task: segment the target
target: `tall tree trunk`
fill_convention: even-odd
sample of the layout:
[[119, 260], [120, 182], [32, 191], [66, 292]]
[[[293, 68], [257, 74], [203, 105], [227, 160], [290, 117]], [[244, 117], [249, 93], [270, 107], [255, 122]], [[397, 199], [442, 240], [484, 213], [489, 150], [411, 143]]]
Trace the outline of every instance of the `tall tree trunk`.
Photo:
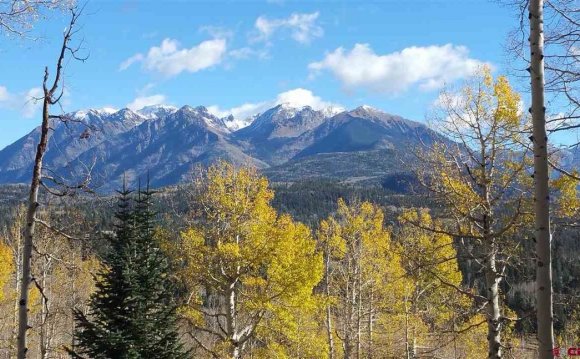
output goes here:
[[553, 358], [552, 350], [554, 346], [552, 294], [551, 241], [549, 204], [549, 181], [546, 126], [544, 92], [544, 67], [543, 0], [531, 0], [529, 4], [530, 39], [531, 112], [533, 127], [534, 179], [534, 196], [535, 232], [537, 265], [536, 270], [536, 299], [539, 352], [539, 359]]
[[37, 147], [31, 184], [30, 188], [24, 233], [24, 244], [22, 256], [22, 269], [20, 283], [19, 316], [18, 338], [17, 345], [18, 350], [17, 359], [25, 359], [27, 354], [27, 332], [29, 328], [28, 319], [28, 311], [29, 287], [32, 280], [31, 273], [31, 263], [33, 240], [35, 234], [36, 218], [39, 205], [38, 200], [38, 196], [42, 172], [42, 164], [48, 141], [50, 97], [47, 97], [45, 92], [43, 104], [41, 131], [40, 141]]
[[[344, 359], [350, 359], [353, 357], [354, 347], [354, 317], [357, 293], [356, 295], [357, 284], [356, 286], [356, 280], [349, 279], [350, 283], [349, 284], [350, 288], [349, 292], [347, 292], [351, 299], [347, 303], [347, 320], [345, 324], [344, 351]], [[356, 273], [352, 274], [352, 278], [356, 278]]]
[[499, 287], [500, 277], [497, 272], [496, 263], [496, 247], [494, 243], [492, 243], [492, 248], [489, 257], [489, 262], [486, 269], [486, 284], [488, 292], [488, 316], [487, 320], [488, 324], [488, 357], [491, 359], [498, 359], [502, 358], [501, 333], [501, 313], [499, 299]]
[[408, 299], [406, 295], [404, 299], [405, 322], [404, 338], [405, 342], [405, 358], [408, 359], [412, 359], [410, 347], [409, 336], [409, 318]]
[[40, 328], [40, 337], [39, 341], [40, 349], [40, 359], [47, 359], [49, 356], [49, 348], [50, 348], [53, 335], [51, 331], [49, 319], [50, 313], [49, 291], [47, 285], [47, 277], [52, 263], [52, 257], [47, 257], [43, 265], [40, 288], [42, 289], [41, 298]]
[[[357, 300], [357, 312], [356, 335], [356, 358], [359, 359], [361, 358], [362, 348], [362, 285], [361, 268], [360, 261], [361, 255], [359, 251], [359, 257], [357, 280], [357, 293], [358, 291]], [[360, 251], [360, 243], [359, 245], [359, 249]]]
[[239, 341], [239, 337], [237, 331], [237, 295], [235, 287], [237, 283], [233, 282], [230, 286], [227, 293], [228, 307], [226, 313], [226, 327], [232, 348], [231, 349], [231, 356], [233, 359], [237, 359], [241, 358], [241, 349]]
[[[332, 330], [332, 318], [331, 307], [328, 302], [326, 305], [326, 323], [327, 335], [329, 354], [329, 359], [334, 359], [334, 342]], [[330, 297], [330, 255], [328, 245], [327, 246], [325, 256], [325, 294], [328, 301]]]
[[[15, 257], [16, 269], [14, 287], [15, 285], [15, 289], [16, 297], [19, 298], [20, 288], [20, 282], [22, 263], [21, 259], [22, 255], [22, 237], [21, 233], [14, 233], [17, 238], [16, 242]], [[17, 354], [18, 330], [19, 306], [17, 301], [14, 301], [13, 323], [11, 343], [10, 344], [10, 351], [11, 355]], [[18, 231], [20, 232], [20, 223], [21, 217], [19, 211], [18, 222]]]
[[85, 60], [77, 56], [78, 49], [74, 49], [68, 46], [72, 36], [76, 33], [73, 29], [80, 13], [73, 6], [70, 10], [71, 18], [67, 28], [65, 29], [62, 44], [56, 66], [54, 78], [50, 87], [48, 83], [48, 67], [44, 68], [42, 120], [40, 128], [40, 138], [37, 146], [28, 200], [24, 233], [24, 239], [22, 257], [22, 269], [20, 281], [20, 297], [18, 303], [18, 320], [17, 359], [23, 359], [27, 358], [27, 332], [29, 328], [28, 315], [29, 288], [33, 279], [31, 275], [31, 261], [37, 214], [39, 205], [38, 201], [39, 189], [41, 184], [42, 174], [43, 158], [46, 151], [49, 137], [50, 106], [58, 103], [62, 97], [64, 89], [59, 94], [55, 94], [59, 86], [63, 73], [64, 62], [67, 52], [73, 58], [79, 60]]
[[[47, 326], [48, 312], [48, 302], [44, 294], [41, 296], [40, 329], [39, 348], [40, 346], [40, 359], [48, 359], [48, 330]], [[43, 270], [42, 277], [41, 285], [44, 291], [46, 283], [46, 270]]]
[[368, 340], [367, 353], [366, 357], [368, 358], [372, 358], [373, 356], [373, 326], [374, 316], [373, 318], [374, 312], [374, 289], [372, 284], [371, 283], [370, 290], [369, 310], [368, 327]]

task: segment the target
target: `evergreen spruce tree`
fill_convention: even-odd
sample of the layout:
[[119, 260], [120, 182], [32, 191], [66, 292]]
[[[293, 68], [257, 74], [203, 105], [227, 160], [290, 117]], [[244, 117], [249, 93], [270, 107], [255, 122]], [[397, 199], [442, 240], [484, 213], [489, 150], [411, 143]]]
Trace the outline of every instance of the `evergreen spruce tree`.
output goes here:
[[72, 349], [75, 357], [106, 358], [183, 358], [187, 357], [178, 339], [176, 328], [175, 305], [172, 298], [172, 287], [168, 279], [169, 264], [167, 260], [156, 244], [153, 234], [154, 214], [151, 204], [152, 191], [148, 190], [139, 190], [136, 201], [131, 199], [130, 191], [125, 189], [119, 192], [119, 202], [116, 217], [118, 223], [115, 230], [115, 235], [110, 237], [111, 251], [105, 256], [104, 267], [99, 274], [95, 292], [91, 297], [89, 314], [75, 311], [75, 317], [77, 322], [76, 347]]

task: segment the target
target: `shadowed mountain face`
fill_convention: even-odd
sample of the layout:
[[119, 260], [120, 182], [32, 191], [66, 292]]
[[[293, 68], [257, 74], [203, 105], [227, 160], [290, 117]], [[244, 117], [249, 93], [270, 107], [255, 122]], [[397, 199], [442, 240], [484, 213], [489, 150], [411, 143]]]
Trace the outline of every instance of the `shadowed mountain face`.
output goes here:
[[366, 151], [384, 149], [407, 150], [423, 142], [430, 144], [437, 139], [442, 139], [437, 134], [421, 124], [395, 116], [367, 107], [360, 107], [352, 111], [340, 113], [326, 121], [314, 130], [301, 136], [297, 141], [308, 146], [297, 146], [304, 148], [295, 156], [302, 157], [320, 153]]
[[[322, 177], [353, 181], [360, 179], [379, 179], [389, 173], [402, 172], [402, 162], [416, 146], [446, 139], [421, 124], [365, 106], [349, 111], [339, 112], [333, 109], [315, 110], [309, 107], [296, 108], [286, 105], [279, 105], [254, 117], [252, 122], [246, 127], [233, 131], [231, 116], [223, 119], [213, 115], [204, 107], [183, 107], [179, 109], [167, 106], [149, 107], [135, 112], [128, 109], [79, 111], [68, 115], [69, 121], [54, 123], [49, 146], [45, 159], [46, 170], [65, 178], [83, 178], [90, 170], [93, 186], [106, 192], [119, 187], [124, 176], [130, 182], [149, 176], [152, 186], [173, 184], [186, 180], [193, 167], [209, 164], [221, 158], [239, 165], [246, 164], [261, 168], [276, 181], [289, 181], [313, 177]], [[0, 151], [0, 183], [27, 182], [30, 174], [39, 133], [37, 129]], [[356, 165], [349, 165], [350, 161], [357, 161]]]

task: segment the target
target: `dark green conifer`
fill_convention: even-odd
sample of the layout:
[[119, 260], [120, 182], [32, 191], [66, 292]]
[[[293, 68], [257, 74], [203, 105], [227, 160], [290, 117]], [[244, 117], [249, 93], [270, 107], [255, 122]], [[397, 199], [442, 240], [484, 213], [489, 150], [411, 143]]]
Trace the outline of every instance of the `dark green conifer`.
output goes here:
[[173, 288], [168, 278], [169, 265], [167, 259], [159, 249], [154, 237], [154, 222], [155, 214], [152, 208], [151, 198], [154, 193], [148, 189], [139, 189], [136, 200], [131, 199], [130, 192], [125, 189], [119, 192], [119, 203], [116, 215], [117, 223], [114, 236], [110, 237], [111, 249], [104, 259], [104, 267], [99, 274], [95, 293], [91, 296], [89, 313], [75, 312], [77, 327], [76, 339], [77, 347], [71, 349], [76, 357], [103, 358], [183, 358], [187, 357], [180, 343], [176, 328], [175, 305], [173, 299]]

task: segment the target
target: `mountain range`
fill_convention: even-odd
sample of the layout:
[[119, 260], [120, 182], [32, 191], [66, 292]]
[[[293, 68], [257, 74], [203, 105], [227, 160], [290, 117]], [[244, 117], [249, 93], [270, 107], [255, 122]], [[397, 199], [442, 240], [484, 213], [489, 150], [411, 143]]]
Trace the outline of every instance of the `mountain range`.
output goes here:
[[[230, 116], [221, 118], [211, 114], [204, 106], [194, 107], [149, 106], [137, 111], [108, 109], [79, 111], [67, 114], [65, 122], [56, 120], [51, 124], [52, 130], [44, 165], [51, 176], [66, 179], [82, 178], [91, 172], [91, 185], [104, 191], [119, 188], [124, 178], [131, 182], [148, 176], [152, 186], [170, 185], [185, 181], [196, 165], [207, 165], [221, 158], [239, 165], [251, 165], [260, 169], [274, 181], [285, 182], [317, 178], [327, 178], [345, 181], [369, 181], [378, 183], [394, 173], [403, 172], [401, 161], [409, 160], [414, 148], [421, 144], [428, 144], [445, 139], [424, 125], [368, 106], [343, 111], [334, 108], [318, 109], [281, 104], [249, 118], [240, 120]], [[38, 128], [0, 151], [0, 183], [12, 183], [27, 182], [31, 172], [39, 132]]]

